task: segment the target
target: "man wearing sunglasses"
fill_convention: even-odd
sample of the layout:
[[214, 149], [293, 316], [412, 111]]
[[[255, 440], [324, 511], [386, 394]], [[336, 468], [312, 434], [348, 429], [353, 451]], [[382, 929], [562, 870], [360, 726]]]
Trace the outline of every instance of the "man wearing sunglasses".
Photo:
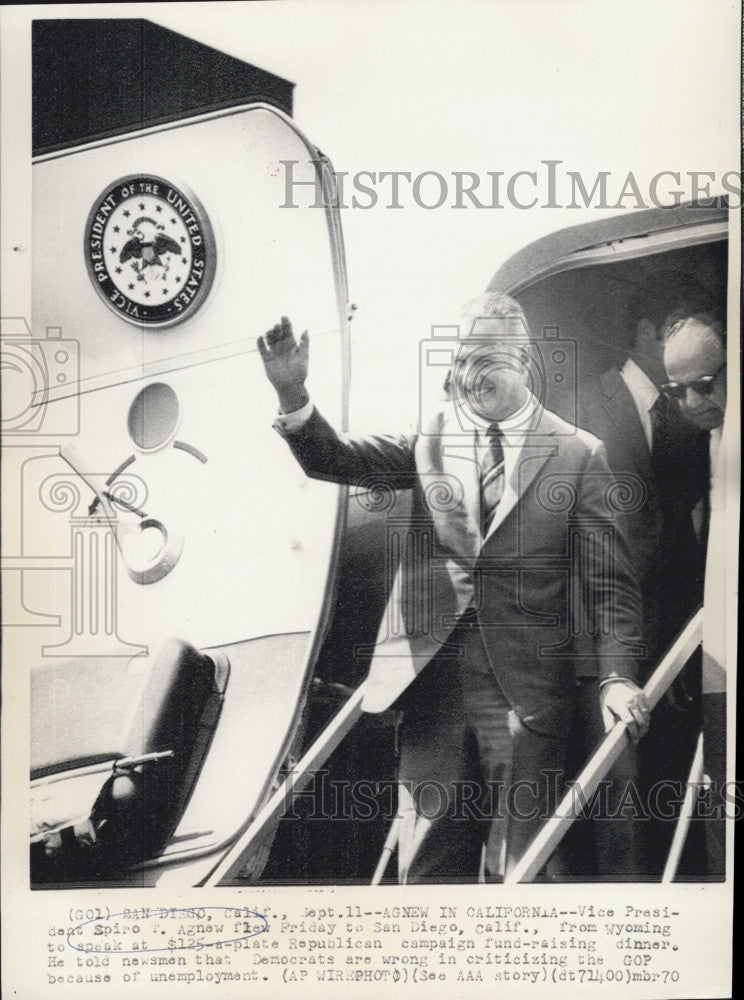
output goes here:
[[665, 341], [664, 360], [669, 381], [660, 387], [664, 393], [677, 400], [684, 416], [701, 430], [710, 432], [711, 484], [709, 507], [709, 531], [704, 603], [707, 610], [703, 639], [703, 695], [704, 767], [711, 780], [711, 803], [719, 808], [712, 810], [705, 824], [709, 877], [722, 880], [725, 876], [725, 817], [728, 811], [723, 792], [726, 774], [726, 627], [731, 628], [731, 620], [726, 620], [727, 588], [731, 586], [726, 558], [731, 544], [726, 507], [727, 491], [737, 490], [736, 469], [738, 464], [731, 448], [722, 448], [721, 441], [726, 403], [726, 348], [724, 326], [716, 319], [706, 313], [681, 318], [670, 330]]
[[661, 390], [668, 396], [677, 400], [684, 416], [701, 430], [711, 431], [722, 426], [726, 404], [726, 356], [722, 324], [710, 315], [702, 313], [676, 321], [667, 336], [664, 349], [664, 364], [669, 380], [661, 386]]

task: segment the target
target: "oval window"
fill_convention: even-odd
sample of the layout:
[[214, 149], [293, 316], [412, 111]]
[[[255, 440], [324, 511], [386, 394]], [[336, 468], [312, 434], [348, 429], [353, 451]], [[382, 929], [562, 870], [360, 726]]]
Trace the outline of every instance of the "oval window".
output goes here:
[[167, 443], [175, 433], [179, 419], [180, 409], [178, 398], [174, 390], [165, 383], [153, 383], [143, 388], [137, 395], [131, 404], [128, 416], [128, 429], [130, 436], [137, 447], [144, 451], [150, 451], [161, 447]]

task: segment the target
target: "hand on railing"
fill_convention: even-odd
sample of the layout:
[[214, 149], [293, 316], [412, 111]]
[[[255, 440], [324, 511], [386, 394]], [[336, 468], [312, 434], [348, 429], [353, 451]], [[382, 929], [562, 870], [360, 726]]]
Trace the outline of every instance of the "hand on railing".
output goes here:
[[643, 690], [630, 680], [618, 678], [603, 685], [600, 692], [600, 704], [605, 732], [609, 733], [618, 721], [623, 722], [626, 726], [631, 739], [636, 743], [643, 737], [648, 730], [650, 723], [651, 709]]

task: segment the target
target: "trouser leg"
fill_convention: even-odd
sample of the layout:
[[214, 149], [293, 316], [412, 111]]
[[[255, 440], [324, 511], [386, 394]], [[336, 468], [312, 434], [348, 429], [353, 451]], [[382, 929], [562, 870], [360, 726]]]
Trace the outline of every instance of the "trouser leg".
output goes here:
[[[611, 880], [629, 880], [635, 877], [637, 870], [641, 819], [635, 817], [625, 804], [634, 801], [638, 786], [638, 752], [636, 746], [629, 744], [601, 784], [597, 792], [586, 804], [585, 814], [575, 821], [561, 843], [551, 869], [557, 877]], [[600, 707], [598, 678], [586, 677], [578, 679], [574, 715], [567, 748], [567, 775], [573, 781], [606, 737]]]
[[459, 882], [474, 882], [478, 876], [483, 838], [482, 824], [470, 815], [461, 815], [459, 804], [464, 788], [479, 787], [475, 742], [466, 725], [458, 665], [434, 662], [429, 664], [413, 685], [406, 700], [401, 733], [399, 780], [405, 787], [416, 815], [415, 822], [402, 822], [398, 852], [400, 881], [412, 883], [449, 879]]
[[504, 839], [504, 825], [499, 818], [499, 782], [503, 783], [512, 747], [507, 721], [509, 706], [493, 676], [480, 632], [472, 616], [456, 627], [448, 644], [460, 647], [462, 655], [459, 661], [438, 657], [429, 664], [410, 687], [406, 697], [401, 738], [400, 778], [408, 784], [416, 814], [419, 836], [411, 833], [411, 824], [400, 826], [418, 847], [412, 859], [404, 844], [399, 852], [399, 877], [411, 882], [445, 878], [461, 881], [476, 881], [479, 876], [483, 844], [492, 841], [491, 854], [498, 854]]
[[[407, 785], [417, 817], [415, 824], [402, 825], [408, 841], [419, 844], [413, 858], [405, 843], [399, 844], [399, 878], [409, 882], [434, 880], [475, 881], [478, 877], [482, 848], [486, 843], [486, 870], [491, 878], [500, 878], [513, 867], [557, 805], [562, 788], [566, 745], [566, 737], [546, 736], [524, 726], [512, 710], [491, 670], [478, 628], [459, 627], [453, 635], [464, 651], [462, 666], [435, 659], [421, 673], [406, 696], [401, 737], [400, 780]], [[426, 835], [415, 837], [415, 826]]]
[[493, 674], [469, 670], [463, 675], [465, 717], [475, 740], [481, 786], [478, 808], [481, 818], [481, 835], [486, 845], [485, 866], [487, 877], [492, 880], [503, 879], [510, 823], [506, 808], [514, 770], [514, 741], [510, 721], [515, 715]]
[[566, 740], [562, 737], [537, 733], [521, 723], [515, 714], [510, 713], [510, 722], [512, 733], [512, 765], [511, 782], [507, 789], [505, 808], [507, 815], [507, 844], [505, 873], [508, 875], [525, 853], [544, 824], [554, 813], [564, 789]]

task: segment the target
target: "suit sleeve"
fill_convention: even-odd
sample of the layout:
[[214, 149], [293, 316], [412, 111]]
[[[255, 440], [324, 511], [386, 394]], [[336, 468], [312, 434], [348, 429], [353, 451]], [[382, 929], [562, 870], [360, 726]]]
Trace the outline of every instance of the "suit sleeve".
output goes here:
[[638, 661], [644, 652], [642, 644], [642, 600], [633, 570], [630, 551], [622, 519], [617, 510], [626, 500], [615, 488], [615, 481], [607, 463], [603, 444], [595, 439], [582, 477], [576, 512], [579, 534], [583, 550], [580, 565], [582, 590], [594, 638], [600, 683], [616, 677], [639, 682]]
[[356, 437], [338, 434], [315, 408], [308, 420], [298, 429], [292, 432], [283, 431], [277, 427], [308, 477], [335, 483], [368, 487], [377, 482], [383, 482], [393, 490], [413, 488], [416, 477], [414, 450], [415, 436], [375, 435]]

